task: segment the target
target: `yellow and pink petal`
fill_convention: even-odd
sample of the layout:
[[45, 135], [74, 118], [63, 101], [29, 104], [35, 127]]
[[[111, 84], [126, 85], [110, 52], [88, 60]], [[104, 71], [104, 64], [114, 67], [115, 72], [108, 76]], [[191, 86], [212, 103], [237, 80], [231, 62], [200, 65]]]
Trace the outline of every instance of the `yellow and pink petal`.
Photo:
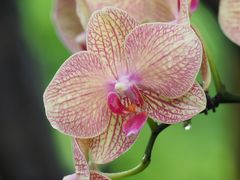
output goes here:
[[[88, 163], [89, 153], [88, 139], [73, 139], [73, 152], [75, 164], [75, 169], [76, 175], [81, 179], [89, 179], [90, 177], [90, 172]], [[70, 178], [75, 178], [75, 176], [73, 175], [69, 175], [69, 179], [70, 180]]]
[[82, 51], [71, 56], [59, 69], [45, 91], [44, 96], [44, 103], [47, 117], [53, 127], [65, 134], [75, 137], [88, 138], [96, 136], [105, 131], [111, 118], [111, 113], [108, 108], [106, 100], [107, 96], [105, 84], [106, 78], [105, 70], [102, 66], [97, 56], [90, 52]]
[[146, 110], [151, 118], [157, 121], [169, 124], [173, 124], [186, 120], [190, 119], [194, 116], [203, 111], [206, 107], [206, 97], [204, 92], [200, 85], [196, 82], [192, 87], [186, 94], [181, 97], [174, 99], [165, 98], [155, 92], [148, 89], [144, 89], [141, 91], [145, 100], [146, 106]]
[[[74, 139], [74, 157], [75, 163], [76, 173], [80, 179], [88, 179], [90, 175], [91, 178], [96, 176], [100, 178], [103, 176], [105, 178], [101, 173], [96, 171], [91, 167], [95, 167], [96, 164], [102, 164], [110, 162], [114, 160], [127, 151], [134, 143], [138, 135], [126, 136], [122, 129], [123, 124], [124, 120], [123, 118], [119, 116], [115, 117], [111, 116], [113, 117], [111, 121], [108, 126], [107, 130], [102, 134], [96, 137], [88, 139]], [[92, 166], [88, 164], [88, 158], [90, 154]], [[69, 177], [76, 177], [73, 175]]]
[[73, 142], [74, 150], [74, 154], [75, 166], [76, 172], [73, 174], [64, 177], [64, 180], [109, 180], [109, 178], [105, 176], [98, 171], [89, 169], [88, 161], [89, 151], [89, 139], [74, 139]]
[[90, 180], [110, 180], [110, 178], [109, 178], [106, 176], [105, 176], [97, 171], [91, 171], [90, 176]]
[[126, 136], [125, 132], [123, 130], [123, 124], [125, 120], [124, 118], [120, 116], [112, 115], [113, 118], [111, 120], [106, 131], [104, 133], [97, 137], [93, 138], [89, 140], [89, 144], [90, 152], [92, 157], [92, 161], [97, 164], [102, 164], [110, 162], [114, 160], [130, 149], [138, 137], [138, 133], [130, 136]]
[[143, 23], [144, 22], [149, 22], [157, 21], [166, 22], [175, 20], [177, 15], [177, 0], [150, 0], [152, 1], [146, 0], [137, 0], [133, 1], [131, 0], [120, 0], [122, 1], [116, 0], [87, 0], [89, 7], [92, 12], [107, 6], [111, 6], [116, 7], [123, 10], [127, 12], [139, 22]]
[[146, 24], [138, 26], [129, 34], [126, 40], [126, 52], [128, 63], [130, 67], [129, 72], [137, 73], [141, 80], [138, 85], [151, 90], [163, 96], [171, 98], [176, 98], [181, 96], [188, 92], [194, 83], [202, 61], [202, 46], [200, 41], [193, 30], [187, 26], [172, 24], [153, 23], [151, 24]]
[[109, 178], [100, 173], [96, 171], [91, 171], [90, 175], [90, 179], [88, 178], [80, 178], [76, 173], [69, 175], [66, 176], [62, 179], [65, 180], [110, 180]]
[[76, 52], [80, 50], [84, 50], [86, 42], [84, 37], [83, 28], [80, 22], [76, 12], [76, 4], [75, 0], [57, 0], [55, 1], [54, 14], [54, 23], [55, 23], [58, 34], [64, 43], [71, 52]]
[[[122, 1], [116, 0], [86, 0], [86, 1], [91, 12], [93, 12], [96, 10], [109, 6], [116, 7], [123, 10], [127, 12], [139, 22], [141, 23], [150, 22], [169, 22], [174, 21], [178, 18], [179, 10], [178, 3], [180, 3], [180, 0], [152, 0], [151, 1], [147, 0], [137, 0], [133, 1], [129, 0], [120, 0]], [[182, 1], [188, 2], [187, 6], [186, 7], [190, 9], [191, 13], [197, 9], [199, 2], [199, 0], [181, 0]]]
[[222, 29], [226, 36], [233, 42], [240, 46], [240, 1], [238, 0], [222, 0], [220, 1], [219, 14], [219, 22]]
[[125, 12], [121, 10], [114, 8], [113, 9], [109, 8], [105, 8], [105, 9], [97, 11], [92, 15], [89, 21], [88, 27], [87, 44], [87, 49], [92, 52], [98, 55], [102, 64], [106, 66], [110, 73], [112, 73], [116, 79], [121, 72], [122, 68], [127, 66], [126, 61], [124, 57], [124, 42], [126, 37], [131, 31], [131, 30], [137, 26], [137, 22]]

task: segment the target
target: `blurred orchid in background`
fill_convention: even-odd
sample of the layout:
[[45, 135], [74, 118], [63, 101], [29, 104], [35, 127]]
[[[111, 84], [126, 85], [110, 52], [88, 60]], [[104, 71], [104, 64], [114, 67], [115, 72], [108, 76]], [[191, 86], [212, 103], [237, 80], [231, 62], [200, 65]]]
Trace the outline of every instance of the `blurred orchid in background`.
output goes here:
[[[199, 0], [189, 0], [190, 6], [190, 12], [192, 13], [197, 10], [197, 9], [199, 5]], [[181, 0], [179, 0], [179, 1], [180, 1]]]
[[[122, 9], [126, 11], [140, 23], [149, 22], [167, 22], [176, 20], [179, 13], [179, 0], [154, 0], [150, 1], [146, 0], [134, 0], [136, 1], [124, 0], [119, 1], [117, 0], [56, 0], [55, 4], [54, 13], [54, 21], [56, 25], [57, 30], [60, 36], [67, 48], [69, 48], [71, 52], [76, 52], [80, 50], [86, 50], [86, 36], [85, 32], [90, 15], [96, 10], [100, 9], [107, 6], [113, 6]], [[194, 12], [197, 8], [200, 0], [189, 0], [189, 7], [191, 12]]]
[[[175, 21], [180, 18], [178, 18], [180, 7], [180, 0], [152, 0], [154, 1], [138, 0], [134, 1], [124, 0], [120, 1], [116, 0], [103, 0], [105, 1], [97, 0], [56, 0], [55, 4], [54, 13], [54, 21], [59, 35], [63, 41], [65, 45], [69, 48], [71, 52], [77, 52], [81, 50], [86, 50], [86, 34], [85, 32], [90, 15], [96, 10], [108, 6], [112, 6], [117, 7], [126, 11], [134, 18], [140, 23], [149, 22], [168, 22]], [[204, 57], [201, 72], [203, 80], [203, 86], [204, 90], [207, 90], [210, 84], [211, 80], [211, 74], [207, 60], [207, 56]], [[199, 4], [199, 0], [188, 0], [190, 13], [193, 13], [198, 8]]]
[[201, 64], [203, 51], [201, 42], [191, 27], [189, 22], [188, 5], [187, 1], [180, 1], [179, 6], [180, 10], [176, 20], [168, 23], [153, 23], [138, 25], [137, 21], [125, 12], [114, 8], [107, 8], [95, 12], [90, 18], [87, 30], [87, 51], [78, 52], [69, 58], [61, 67], [44, 93], [44, 102], [48, 119], [54, 128], [75, 138], [75, 159], [79, 158], [77, 169], [77, 174], [88, 179], [90, 175], [87, 164], [89, 152], [93, 162], [97, 164], [110, 162], [129, 149], [134, 142], [139, 132], [149, 117], [156, 121], [173, 124], [189, 119], [206, 108], [205, 93], [195, 80]]
[[240, 1], [238, 0], [222, 0], [220, 1], [219, 14], [219, 22], [222, 29], [225, 34], [231, 41], [240, 46]]

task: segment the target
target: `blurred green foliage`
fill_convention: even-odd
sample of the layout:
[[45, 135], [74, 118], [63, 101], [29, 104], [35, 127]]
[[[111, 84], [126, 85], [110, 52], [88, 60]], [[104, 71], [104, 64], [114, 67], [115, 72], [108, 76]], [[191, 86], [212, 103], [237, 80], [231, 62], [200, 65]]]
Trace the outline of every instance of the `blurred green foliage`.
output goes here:
[[[189, 131], [185, 131], [180, 124], [172, 126], [161, 133], [153, 150], [152, 162], [147, 170], [140, 174], [127, 179], [135, 179], [142, 180], [146, 179], [181, 180], [232, 180], [237, 179], [237, 168], [236, 161], [237, 153], [235, 150], [237, 144], [235, 136], [239, 117], [239, 105], [222, 105], [217, 109], [217, 113], [209, 113], [208, 117], [202, 114], [194, 118], [192, 122], [194, 127]], [[22, 28], [25, 38], [35, 57], [38, 59], [43, 79], [42, 85], [43, 89], [49, 82], [59, 67], [70, 54], [64, 47], [55, 32], [51, 17], [51, 13], [53, 2], [48, 0], [21, 0], [19, 3]], [[240, 77], [238, 70], [240, 66], [240, 53], [239, 48], [230, 42], [222, 33], [218, 26], [216, 16], [208, 9], [203, 4], [193, 16], [192, 20], [194, 27], [196, 27], [208, 45], [209, 49], [219, 69], [223, 81], [231, 91], [236, 91], [239, 87], [239, 83], [234, 83], [235, 80], [240, 80], [234, 77]], [[115, 171], [124, 170], [132, 167], [140, 161], [146, 146], [150, 132], [147, 126], [146, 126], [132, 149], [115, 161], [107, 165], [103, 165], [102, 169], [106, 171]], [[73, 166], [71, 143], [71, 138], [61, 134], [50, 128], [49, 135], [53, 135], [56, 145], [56, 151], [61, 161], [63, 167], [70, 173], [74, 171]], [[212, 95], [215, 90], [211, 87]]]

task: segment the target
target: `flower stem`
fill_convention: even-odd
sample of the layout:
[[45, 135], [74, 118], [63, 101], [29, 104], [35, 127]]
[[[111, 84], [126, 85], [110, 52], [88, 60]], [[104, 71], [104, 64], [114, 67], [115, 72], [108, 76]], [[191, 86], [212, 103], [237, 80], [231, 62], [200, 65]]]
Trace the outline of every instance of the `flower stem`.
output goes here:
[[222, 103], [240, 103], [240, 95], [237, 95], [229, 93], [226, 89], [221, 80], [220, 76], [216, 67], [214, 63], [210, 54], [208, 53], [207, 52], [208, 60], [212, 74], [212, 75], [214, 82], [217, 93], [216, 98], [215, 96], [215, 101], [217, 101], [217, 104]]
[[212, 59], [211, 55], [207, 52], [208, 60], [212, 74], [212, 75], [214, 82], [214, 83], [216, 90], [218, 93], [224, 91], [225, 89], [225, 87], [222, 82], [219, 74], [215, 64]]
[[[151, 135], [146, 148], [144, 155], [140, 164], [139, 164], [135, 167], [129, 170], [123, 171], [124, 172], [112, 173], [104, 173], [104, 175], [105, 175], [112, 179], [120, 179], [120, 178], [132, 176], [137, 174], [141, 172], [146, 169], [149, 165], [151, 161], [152, 150], [155, 142], [160, 132], [161, 132], [169, 126], [168, 124], [162, 124], [155, 126], [156, 128], [151, 129]], [[153, 120], [148, 120], [151, 121]]]

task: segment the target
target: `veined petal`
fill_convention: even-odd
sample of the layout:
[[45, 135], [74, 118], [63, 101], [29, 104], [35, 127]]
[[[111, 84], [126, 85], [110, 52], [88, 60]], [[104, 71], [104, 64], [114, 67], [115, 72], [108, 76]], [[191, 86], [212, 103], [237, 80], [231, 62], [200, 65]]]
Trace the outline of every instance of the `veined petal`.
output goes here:
[[115, 159], [124, 153], [132, 146], [135, 141], [138, 135], [134, 135], [127, 137], [122, 128], [124, 119], [119, 116], [117, 116], [112, 118], [107, 129], [104, 133], [97, 137], [90, 139], [90, 144], [89, 146], [91, 150], [92, 159], [94, 163], [101, 164], [107, 163]]
[[73, 175], [68, 176], [69, 180], [75, 180], [74, 178], [78, 179], [78, 178], [82, 180], [89, 180], [90, 176], [90, 173], [88, 163], [88, 140], [78, 139], [74, 139], [73, 142], [73, 148], [75, 164], [75, 169], [76, 173], [75, 176], [77, 173], [77, 178]]
[[177, 123], [191, 118], [205, 109], [206, 105], [206, 97], [204, 92], [200, 85], [196, 82], [191, 89], [183, 96], [179, 98], [175, 99], [169, 99], [162, 97], [158, 94], [153, 91], [147, 89], [143, 89], [142, 91], [144, 98], [145, 96], [146, 110], [149, 115], [149, 117], [153, 118], [153, 119], [164, 123], [171, 124]]
[[74, 139], [74, 156], [76, 171], [76, 173], [68, 176], [66, 176], [64, 180], [104, 180], [109, 180], [109, 178], [101, 174], [100, 172], [89, 170], [89, 167], [87, 162], [88, 154], [89, 146], [88, 148], [89, 143], [89, 139]]
[[153, 24], [146, 24], [136, 27], [129, 35], [126, 40], [126, 52], [128, 60], [128, 63], [131, 68], [130, 72], [138, 74], [141, 79], [140, 84], [148, 89], [151, 89], [162, 96], [165, 96], [171, 98], [176, 98], [185, 94], [193, 85], [201, 64], [202, 58], [202, 46], [200, 41], [193, 30], [190, 27], [186, 26], [171, 24], [155, 23]]
[[222, 0], [220, 1], [219, 14], [219, 22], [222, 29], [225, 34], [229, 39], [235, 43], [240, 46], [240, 1], [238, 0]]
[[91, 171], [91, 173], [90, 180], [109, 180], [111, 179], [105, 176], [99, 172], [95, 171]]
[[83, 32], [83, 28], [80, 22], [76, 12], [76, 4], [75, 0], [56, 0], [54, 10], [54, 21], [56, 25], [56, 28], [60, 36], [64, 43], [72, 52], [76, 52], [82, 50], [82, 46], [85, 42], [84, 40], [78, 41], [79, 39], [79, 35]]
[[137, 0], [133, 1], [129, 0], [120, 0], [122, 1], [116, 0], [87, 0], [87, 2], [92, 12], [98, 9], [108, 6], [113, 6], [122, 9], [126, 11], [139, 22], [158, 21], [164, 22], [168, 21], [172, 21], [176, 19], [177, 13], [177, 0], [150, 0], [152, 1], [146, 0]]
[[[90, 175], [90, 180], [110, 180], [109, 178], [103, 175], [99, 172], [95, 171], [91, 171]], [[63, 178], [63, 180], [89, 180], [89, 179], [85, 179], [81, 177], [79, 177], [75, 172], [74, 174], [68, 175]]]
[[115, 8], [105, 8], [105, 9], [97, 11], [90, 18], [88, 26], [87, 47], [88, 50], [95, 53], [100, 57], [100, 61], [105, 65], [108, 66], [108, 70], [113, 74], [116, 79], [121, 68], [122, 70], [121, 66], [127, 67], [126, 62], [124, 58], [124, 43], [126, 35], [137, 25], [136, 21], [132, 18], [125, 12]]
[[90, 52], [82, 51], [71, 56], [60, 68], [47, 88], [44, 94], [44, 101], [47, 117], [53, 127], [64, 133], [74, 137], [88, 138], [96, 136], [102, 133], [107, 127], [111, 117], [107, 104], [107, 94], [105, 85], [106, 75], [97, 57]]
[[207, 91], [211, 83], [211, 72], [208, 60], [207, 55], [203, 47], [203, 58], [201, 68], [201, 72], [200, 70], [201, 74], [203, 83], [203, 87], [204, 91]]

